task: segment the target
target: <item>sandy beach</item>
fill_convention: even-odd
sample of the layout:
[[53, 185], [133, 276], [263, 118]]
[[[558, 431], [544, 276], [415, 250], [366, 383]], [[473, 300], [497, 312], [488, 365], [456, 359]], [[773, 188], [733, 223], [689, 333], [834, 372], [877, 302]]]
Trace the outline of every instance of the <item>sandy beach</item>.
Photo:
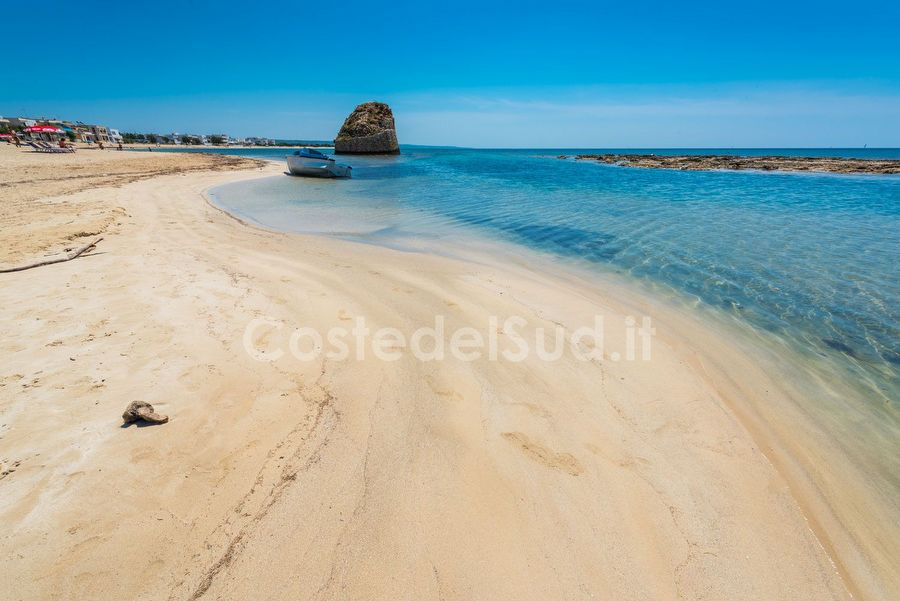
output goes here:
[[[103, 236], [96, 250], [72, 261], [0, 276], [0, 353], [0, 504], [2, 599], [594, 599], [888, 599], [897, 592], [887, 555], [861, 563], [839, 537], [829, 539], [792, 478], [753, 421], [750, 399], [779, 395], [779, 386], [750, 356], [677, 312], [613, 283], [548, 272], [522, 257], [500, 255], [467, 261], [329, 239], [269, 232], [240, 222], [210, 204], [203, 193], [215, 184], [282, 173], [281, 164], [195, 154], [80, 151], [73, 155], [43, 155], [0, 146], [0, 264], [14, 265]], [[597, 314], [604, 315], [608, 352], [600, 360], [580, 361], [566, 355], [556, 361], [422, 361], [403, 351], [399, 359], [299, 360], [290, 354], [263, 362], [246, 350], [287, 351], [293, 327], [348, 328], [362, 315], [370, 328], [393, 327], [408, 332], [444, 315], [448, 330], [469, 326], [485, 331], [491, 317], [524, 316], [523, 333], [561, 325], [569, 335]], [[626, 347], [628, 316], [654, 315], [653, 355], [649, 361], [616, 361], [609, 353]], [[122, 427], [121, 412], [133, 400], [147, 401], [171, 420], [165, 425]]]

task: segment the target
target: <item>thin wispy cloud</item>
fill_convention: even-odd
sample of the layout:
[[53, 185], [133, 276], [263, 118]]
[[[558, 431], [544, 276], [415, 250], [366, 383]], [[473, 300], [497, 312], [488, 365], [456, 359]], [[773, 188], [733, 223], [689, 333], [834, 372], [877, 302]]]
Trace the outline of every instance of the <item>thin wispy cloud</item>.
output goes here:
[[439, 138], [453, 145], [491, 146], [490, 139], [507, 140], [509, 146], [604, 147], [792, 145], [796, 146], [895, 145], [900, 137], [900, 91], [852, 82], [811, 85], [785, 83], [698, 87], [688, 93], [681, 87], [645, 87], [555, 90], [499, 90], [443, 96], [441, 103], [430, 92], [398, 101], [410, 139]]

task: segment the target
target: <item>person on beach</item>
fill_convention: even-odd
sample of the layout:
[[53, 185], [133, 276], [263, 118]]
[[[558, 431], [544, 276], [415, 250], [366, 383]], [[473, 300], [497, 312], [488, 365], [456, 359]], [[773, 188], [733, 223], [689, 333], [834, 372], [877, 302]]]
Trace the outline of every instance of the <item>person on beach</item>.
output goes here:
[[118, 145], [117, 150], [122, 152], [123, 148], [121, 141]]
[[98, 145], [100, 150], [104, 150], [104, 146], [102, 141], [98, 141]]

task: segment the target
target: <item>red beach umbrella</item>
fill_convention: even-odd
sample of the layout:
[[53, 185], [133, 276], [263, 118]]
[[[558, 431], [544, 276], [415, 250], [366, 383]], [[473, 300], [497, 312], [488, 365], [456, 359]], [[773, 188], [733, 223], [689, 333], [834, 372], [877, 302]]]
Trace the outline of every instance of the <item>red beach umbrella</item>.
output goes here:
[[29, 133], [64, 133], [63, 130], [56, 127], [43, 125], [37, 125], [33, 126], [27, 127], [23, 130]]

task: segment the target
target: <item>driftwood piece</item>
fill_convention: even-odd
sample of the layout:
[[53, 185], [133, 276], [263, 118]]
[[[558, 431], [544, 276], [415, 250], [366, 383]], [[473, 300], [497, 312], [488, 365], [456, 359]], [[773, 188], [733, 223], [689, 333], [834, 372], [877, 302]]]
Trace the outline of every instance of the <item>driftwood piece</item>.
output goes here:
[[99, 237], [91, 243], [69, 252], [64, 255], [53, 258], [31, 263], [9, 268], [0, 268], [0, 273], [16, 272], [52, 264], [69, 261], [76, 258], [88, 250], [96, 246], [103, 238]]
[[142, 420], [153, 423], [166, 423], [168, 420], [168, 416], [164, 416], [156, 413], [151, 404], [144, 401], [133, 401], [128, 406], [122, 416], [124, 424], [128, 424]]

